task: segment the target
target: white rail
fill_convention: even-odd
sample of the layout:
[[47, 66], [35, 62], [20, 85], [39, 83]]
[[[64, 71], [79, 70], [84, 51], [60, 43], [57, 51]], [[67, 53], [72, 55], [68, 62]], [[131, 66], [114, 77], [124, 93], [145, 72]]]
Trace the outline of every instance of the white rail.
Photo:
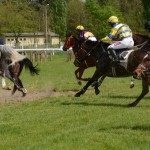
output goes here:
[[60, 51], [64, 51], [60, 48], [39, 48], [41, 49], [37, 48], [39, 49], [14, 49], [17, 50], [19, 52], [30, 51], [28, 52], [35, 51], [44, 51], [51, 52]]

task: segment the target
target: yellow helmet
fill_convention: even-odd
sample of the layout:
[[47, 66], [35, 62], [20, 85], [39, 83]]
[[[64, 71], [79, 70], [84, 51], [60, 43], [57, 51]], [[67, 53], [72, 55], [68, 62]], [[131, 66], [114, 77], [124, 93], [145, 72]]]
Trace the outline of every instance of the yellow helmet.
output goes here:
[[78, 25], [76, 28], [76, 30], [84, 30], [84, 27], [82, 25]]
[[115, 16], [111, 16], [108, 20], [109, 23], [118, 23], [119, 21], [117, 17]]

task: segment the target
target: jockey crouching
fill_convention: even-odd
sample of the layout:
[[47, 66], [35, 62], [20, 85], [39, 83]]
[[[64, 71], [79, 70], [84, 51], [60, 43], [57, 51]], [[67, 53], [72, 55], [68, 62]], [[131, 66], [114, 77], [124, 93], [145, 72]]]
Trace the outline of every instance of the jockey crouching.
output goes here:
[[78, 25], [76, 28], [77, 33], [79, 40], [81, 43], [81, 44], [85, 41], [92, 43], [91, 44], [96, 42], [97, 40], [93, 33], [85, 29], [84, 28], [82, 25]]
[[[120, 23], [119, 22], [118, 18], [115, 16], [111, 16], [108, 20], [108, 22], [112, 28], [109, 34], [105, 37], [100, 40], [103, 42], [108, 42], [112, 44], [106, 49], [108, 49], [108, 53], [111, 55], [114, 60], [114, 62], [118, 63], [120, 62], [118, 56], [117, 58], [116, 51], [114, 50], [127, 48], [129, 49], [133, 47], [134, 46], [134, 42], [132, 36], [132, 32], [128, 25]], [[118, 39], [118, 40], [112, 43], [111, 41], [117, 39]]]

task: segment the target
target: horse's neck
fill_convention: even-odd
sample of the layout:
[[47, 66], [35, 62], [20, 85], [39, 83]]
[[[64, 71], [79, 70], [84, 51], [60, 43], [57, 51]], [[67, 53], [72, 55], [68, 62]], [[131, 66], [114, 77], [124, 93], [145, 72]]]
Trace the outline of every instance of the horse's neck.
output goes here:
[[137, 66], [142, 62], [144, 58], [147, 54], [143, 51], [139, 50], [138, 50], [131, 52], [131, 54], [129, 55], [128, 62], [128, 70], [130, 71], [134, 71], [134, 68], [135, 70]]
[[140, 34], [133, 34], [134, 45], [144, 44], [142, 43], [147, 42], [149, 42], [150, 44], [150, 38], [147, 36]]

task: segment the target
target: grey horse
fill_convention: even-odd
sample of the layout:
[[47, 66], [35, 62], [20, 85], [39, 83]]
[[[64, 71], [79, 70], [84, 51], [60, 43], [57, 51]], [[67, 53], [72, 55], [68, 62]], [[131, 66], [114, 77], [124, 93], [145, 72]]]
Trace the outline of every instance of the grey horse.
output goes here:
[[32, 62], [27, 58], [27, 56], [22, 55], [19, 53], [14, 49], [9, 46], [5, 45], [0, 45], [0, 74], [2, 77], [6, 77], [5, 76], [9, 79], [14, 83], [14, 87], [12, 93], [13, 95], [17, 90], [21, 92], [22, 92], [22, 96], [25, 96], [27, 92], [27, 91], [23, 86], [22, 82], [19, 78], [19, 76], [22, 71], [24, 65], [29, 69], [31, 74], [34, 75], [34, 74], [38, 74], [39, 70], [37, 67], [38, 66], [33, 66]]

